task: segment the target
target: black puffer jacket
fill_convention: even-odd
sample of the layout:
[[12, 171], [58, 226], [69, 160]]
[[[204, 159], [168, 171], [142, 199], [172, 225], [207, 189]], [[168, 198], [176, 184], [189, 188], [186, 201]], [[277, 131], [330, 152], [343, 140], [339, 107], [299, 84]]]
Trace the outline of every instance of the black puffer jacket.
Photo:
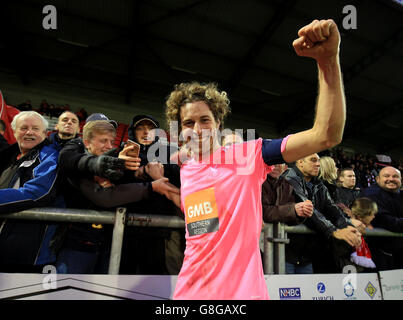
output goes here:
[[[66, 143], [60, 153], [59, 164], [61, 172], [67, 179], [67, 185], [64, 186], [64, 197], [67, 208], [75, 208], [108, 211], [117, 206], [124, 206], [137, 201], [148, 198], [152, 192], [152, 188], [150, 182], [143, 182], [127, 184], [120, 183], [121, 180], [114, 181], [115, 186], [105, 189], [101, 188], [94, 180], [94, 175], [88, 168], [88, 162], [98, 157], [87, 152], [81, 138], [76, 138]], [[68, 226], [66, 234], [66, 228], [60, 228], [59, 233], [60, 238], [53, 240], [59, 247], [64, 240], [66, 245], [81, 250], [87, 250], [83, 243], [89, 242], [101, 245], [104, 242], [110, 240], [112, 226], [106, 225], [101, 228], [95, 227], [91, 224], [81, 223], [74, 223]], [[108, 152], [109, 156], [118, 156], [118, 150], [114, 149]]]

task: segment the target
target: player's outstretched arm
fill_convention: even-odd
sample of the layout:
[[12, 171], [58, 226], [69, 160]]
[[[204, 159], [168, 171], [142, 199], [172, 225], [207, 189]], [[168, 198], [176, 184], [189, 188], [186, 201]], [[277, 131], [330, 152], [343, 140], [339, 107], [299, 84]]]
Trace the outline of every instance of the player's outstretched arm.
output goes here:
[[318, 72], [319, 90], [316, 107], [316, 113], [313, 127], [311, 129], [294, 134], [289, 139], [283, 153], [283, 157], [286, 162], [293, 162], [306, 156], [332, 147], [340, 143], [342, 139], [346, 116], [346, 109], [344, 92], [339, 57], [340, 35], [336, 23], [332, 20], [314, 20], [312, 23], [300, 29], [298, 33], [299, 38], [293, 42], [293, 47], [298, 55], [315, 59], [318, 67]]

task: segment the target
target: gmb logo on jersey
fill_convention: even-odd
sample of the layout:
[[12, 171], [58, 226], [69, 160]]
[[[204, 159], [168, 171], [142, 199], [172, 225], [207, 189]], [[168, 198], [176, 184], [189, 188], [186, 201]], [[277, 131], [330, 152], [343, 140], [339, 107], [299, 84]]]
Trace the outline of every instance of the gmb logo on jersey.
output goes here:
[[187, 195], [185, 198], [185, 205], [186, 223], [189, 236], [194, 236], [208, 233], [217, 231], [219, 229], [219, 225], [218, 212], [215, 195], [214, 188], [209, 188]]

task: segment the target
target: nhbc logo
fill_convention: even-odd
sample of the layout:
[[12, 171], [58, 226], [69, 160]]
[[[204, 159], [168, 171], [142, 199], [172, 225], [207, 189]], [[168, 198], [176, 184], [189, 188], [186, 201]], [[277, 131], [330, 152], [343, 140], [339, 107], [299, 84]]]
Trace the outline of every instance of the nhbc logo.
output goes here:
[[301, 299], [301, 292], [300, 288], [279, 288], [280, 301], [281, 300], [292, 300]]

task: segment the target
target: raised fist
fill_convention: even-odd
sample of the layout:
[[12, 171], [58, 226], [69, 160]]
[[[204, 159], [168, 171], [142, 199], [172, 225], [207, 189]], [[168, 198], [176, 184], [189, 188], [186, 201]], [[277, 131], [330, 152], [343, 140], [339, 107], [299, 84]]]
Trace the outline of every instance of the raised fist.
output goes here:
[[314, 59], [319, 63], [324, 63], [338, 55], [340, 42], [340, 35], [336, 23], [331, 19], [327, 20], [316, 20], [300, 29], [298, 33], [299, 38], [293, 41], [293, 46], [297, 54], [300, 56], [310, 57]]

